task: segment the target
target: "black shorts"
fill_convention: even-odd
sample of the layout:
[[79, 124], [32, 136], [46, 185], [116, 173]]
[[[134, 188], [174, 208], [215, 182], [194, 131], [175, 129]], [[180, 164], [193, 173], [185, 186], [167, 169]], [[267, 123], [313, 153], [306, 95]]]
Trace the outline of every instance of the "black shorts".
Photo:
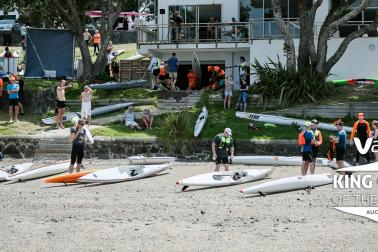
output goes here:
[[66, 106], [65, 101], [57, 101], [57, 108], [65, 108]]
[[302, 152], [302, 161], [306, 161], [310, 163], [313, 162], [313, 157], [312, 152]]
[[221, 164], [221, 163], [225, 164], [229, 164], [229, 160], [228, 157], [217, 157], [216, 160], [216, 164]]
[[167, 75], [159, 75], [158, 79], [160, 80], [164, 80], [169, 79], [169, 76]]
[[71, 165], [72, 165], [76, 164], [74, 163], [81, 164], [84, 156], [84, 146], [73, 145], [72, 147], [71, 156]]
[[18, 105], [18, 101], [20, 100], [16, 99], [9, 99], [9, 105], [12, 106], [17, 106]]
[[160, 69], [159, 71], [159, 69], [155, 69], [154, 71], [153, 69], [153, 76], [159, 76]]
[[312, 155], [313, 159], [316, 159], [319, 152], [320, 147], [313, 145], [312, 146]]
[[343, 161], [344, 159], [345, 149], [340, 148], [336, 148], [336, 161]]
[[85, 40], [87, 47], [89, 45], [89, 41], [91, 40]]

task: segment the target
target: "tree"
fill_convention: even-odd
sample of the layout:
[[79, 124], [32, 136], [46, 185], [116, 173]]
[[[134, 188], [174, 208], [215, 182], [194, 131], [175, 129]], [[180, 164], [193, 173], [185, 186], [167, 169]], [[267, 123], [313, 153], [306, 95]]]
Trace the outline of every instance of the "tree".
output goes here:
[[[374, 20], [368, 25], [362, 27], [346, 36], [341, 43], [336, 51], [331, 57], [327, 58], [328, 48], [328, 41], [331, 36], [340, 29], [343, 24], [359, 15], [362, 11], [368, 7], [372, 0], [336, 0], [330, 1], [332, 5], [320, 29], [316, 44], [315, 37], [315, 16], [318, 9], [322, 4], [324, 0], [317, 0], [312, 4], [308, 5], [306, 0], [298, 0], [299, 18], [300, 36], [299, 40], [298, 57], [296, 57], [296, 52], [293, 37], [289, 30], [287, 21], [283, 18], [281, 8], [281, 0], [272, 0], [273, 11], [276, 22], [283, 36], [287, 52], [287, 70], [291, 79], [298, 79], [298, 74], [306, 68], [309, 69], [315, 73], [318, 81], [323, 82], [333, 67], [340, 59], [346, 51], [349, 44], [355, 39], [365, 34], [376, 31], [378, 24], [378, 11], [376, 12]], [[352, 3], [355, 5], [361, 3], [355, 8], [351, 8]]]
[[[0, 4], [6, 10], [17, 9], [23, 16], [33, 17], [37, 18], [39, 22], [43, 22], [48, 27], [61, 27], [66, 28], [74, 34], [76, 43], [80, 50], [83, 62], [83, 71], [82, 80], [93, 80], [95, 76], [104, 71], [106, 64], [106, 46], [110, 40], [114, 23], [117, 19], [122, 8], [122, 6], [126, 6], [128, 2], [133, 2], [129, 6], [133, 5], [137, 8], [137, 1], [105, 0], [36, 0], [32, 1], [28, 0], [0, 0]], [[91, 56], [83, 38], [83, 34], [85, 22], [85, 10], [101, 9], [102, 13], [100, 32], [102, 39], [102, 46], [99, 53], [94, 62], [92, 62]]]

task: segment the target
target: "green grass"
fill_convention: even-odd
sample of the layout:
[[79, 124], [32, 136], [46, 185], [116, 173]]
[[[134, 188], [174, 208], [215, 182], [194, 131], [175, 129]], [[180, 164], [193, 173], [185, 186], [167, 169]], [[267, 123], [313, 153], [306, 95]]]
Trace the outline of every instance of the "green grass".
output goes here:
[[93, 97], [95, 99], [109, 99], [114, 98], [133, 99], [138, 99], [157, 98], [159, 93], [159, 92], [148, 89], [142, 88], [134, 88], [136, 89], [116, 90], [94, 90]]

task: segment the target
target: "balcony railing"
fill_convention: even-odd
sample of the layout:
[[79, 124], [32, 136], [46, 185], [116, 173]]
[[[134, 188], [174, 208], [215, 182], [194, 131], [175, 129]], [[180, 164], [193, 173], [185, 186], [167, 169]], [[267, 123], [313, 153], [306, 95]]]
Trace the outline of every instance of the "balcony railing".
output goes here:
[[[166, 25], [146, 25], [138, 27], [138, 44], [168, 44], [191, 43], [248, 43], [253, 40], [266, 40], [283, 39], [282, 33], [280, 32], [279, 28], [274, 19], [255, 19], [248, 22], [228, 23], [185, 23], [180, 26]], [[348, 23], [340, 26], [338, 33], [333, 34], [333, 37], [344, 37], [353, 31], [368, 25], [368, 23]], [[300, 27], [298, 21], [294, 20], [287, 20], [286, 24], [289, 31], [293, 38], [300, 38]], [[322, 24], [317, 22], [314, 26], [315, 38], [317, 38]], [[367, 35], [370, 37], [377, 36], [377, 31]]]
[[182, 43], [236, 43], [248, 43], [250, 37], [249, 22], [244, 22], [242, 23], [189, 23], [181, 24], [181, 26], [167, 25], [158, 25], [140, 26], [138, 29], [138, 44], [159, 44]]

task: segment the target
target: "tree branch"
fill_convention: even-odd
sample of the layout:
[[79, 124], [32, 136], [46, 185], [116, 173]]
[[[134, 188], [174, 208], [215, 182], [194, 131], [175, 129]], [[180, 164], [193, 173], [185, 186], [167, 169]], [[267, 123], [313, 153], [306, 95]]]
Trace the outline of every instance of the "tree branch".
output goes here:
[[332, 68], [340, 59], [344, 54], [350, 43], [355, 39], [362, 36], [362, 35], [372, 31], [376, 31], [376, 30], [378, 26], [378, 10], [375, 14], [375, 18], [373, 22], [368, 26], [355, 31], [350, 34], [342, 41], [340, 45], [336, 51], [327, 61], [324, 68], [325, 73], [328, 74]]
[[330, 24], [329, 29], [332, 30], [336, 28], [342, 24], [357, 16], [359, 14], [365, 9], [369, 6], [368, 5], [373, 1], [371, 0], [364, 0], [359, 6], [348, 13]]

